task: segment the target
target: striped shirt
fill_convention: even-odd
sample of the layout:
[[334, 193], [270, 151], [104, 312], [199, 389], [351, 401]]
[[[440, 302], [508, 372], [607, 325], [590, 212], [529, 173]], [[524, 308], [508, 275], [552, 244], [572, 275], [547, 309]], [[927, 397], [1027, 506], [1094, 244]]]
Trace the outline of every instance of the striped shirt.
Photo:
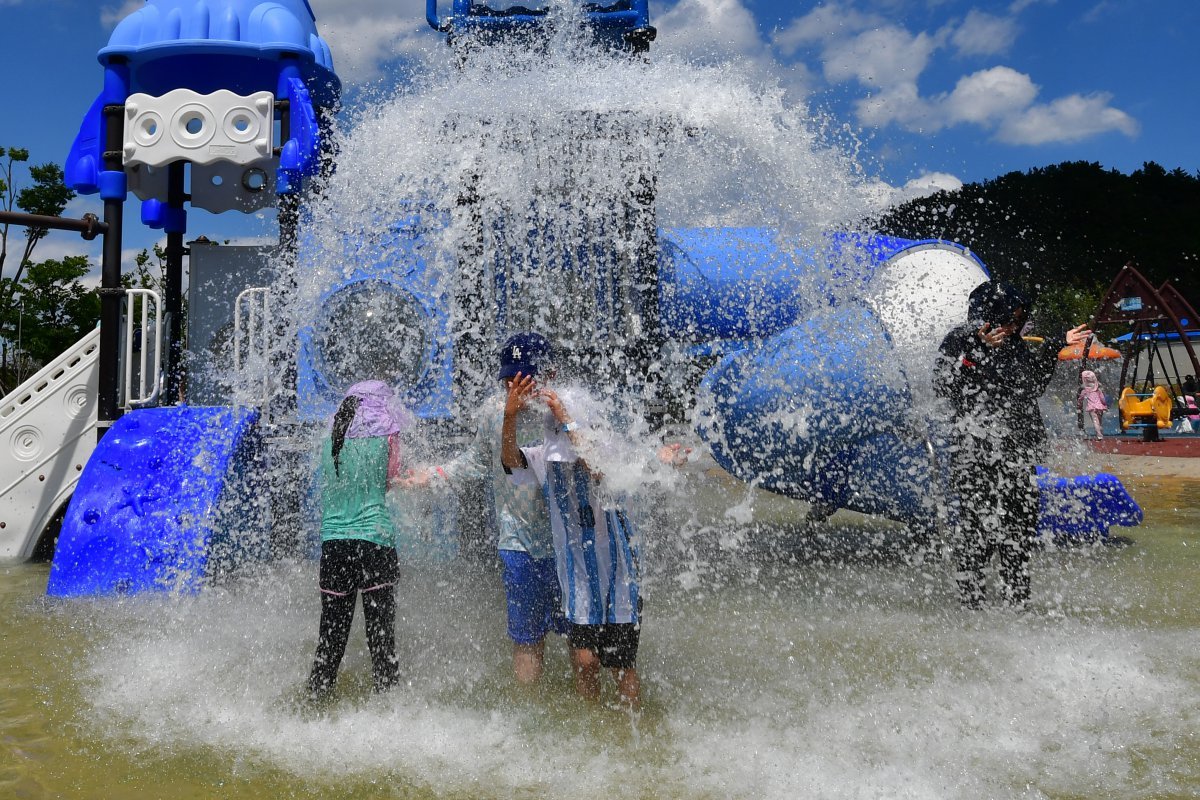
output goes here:
[[529, 468], [512, 470], [512, 481], [520, 485], [535, 482], [541, 485], [551, 523], [564, 615], [574, 624], [593, 625], [637, 622], [640, 590], [639, 558], [636, 534], [624, 510], [617, 507], [605, 508], [595, 501], [597, 486], [591, 474], [571, 449], [552, 444], [522, 448]]

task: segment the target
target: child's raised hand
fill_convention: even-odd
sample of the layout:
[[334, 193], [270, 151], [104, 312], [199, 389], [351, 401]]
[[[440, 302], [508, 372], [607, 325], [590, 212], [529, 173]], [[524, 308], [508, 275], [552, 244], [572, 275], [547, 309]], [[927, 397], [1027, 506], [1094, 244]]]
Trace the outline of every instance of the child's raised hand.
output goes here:
[[688, 462], [692, 448], [686, 447], [679, 443], [668, 443], [659, 448], [658, 453], [659, 460], [663, 463], [678, 467]]
[[1092, 337], [1093, 332], [1087, 328], [1086, 324], [1082, 324], [1067, 331], [1066, 336], [1066, 341], [1068, 345], [1084, 344], [1088, 338]]
[[982, 326], [977, 330], [977, 334], [980, 340], [986, 345], [990, 347], [997, 347], [1005, 341], [1009, 334], [1008, 328], [1004, 326], [993, 328], [990, 323]]
[[537, 393], [538, 397], [542, 400], [554, 415], [556, 419], [562, 420], [566, 410], [556, 392], [548, 388], [542, 388]]
[[505, 408], [505, 415], [515, 414], [526, 406], [530, 398], [536, 391], [536, 384], [534, 378], [518, 372], [509, 384]]
[[408, 469], [403, 475], [393, 481], [392, 485], [405, 489], [424, 488], [428, 487], [431, 481], [430, 470], [423, 468]]

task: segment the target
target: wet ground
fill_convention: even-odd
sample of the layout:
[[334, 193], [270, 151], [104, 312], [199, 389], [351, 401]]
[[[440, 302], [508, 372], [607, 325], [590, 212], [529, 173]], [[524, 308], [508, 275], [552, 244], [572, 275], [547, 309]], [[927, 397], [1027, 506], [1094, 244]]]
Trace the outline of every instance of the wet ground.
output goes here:
[[817, 528], [799, 524], [799, 507], [697, 471], [647, 521], [647, 609], [640, 661], [647, 701], [639, 719], [573, 698], [563, 645], [549, 643], [547, 678], [535, 692], [517, 690], [510, 678], [500, 582], [491, 562], [406, 568], [398, 630], [406, 683], [390, 696], [372, 697], [361, 623], [357, 623], [336, 699], [327, 708], [311, 709], [299, 701], [316, 634], [315, 564], [291, 561], [196, 596], [45, 601], [46, 565], [11, 565], [0, 570], [0, 796], [26, 798], [316, 798], [465, 797], [1180, 798], [1200, 794], [1200, 478], [1191, 460], [1104, 457], [1145, 507], [1146, 519], [1124, 547], [1090, 546], [1044, 550], [1035, 559], [1033, 608], [1022, 614], [995, 608], [971, 614], [956, 607], [947, 565], [935, 558], [914, 564], [895, 526], [841, 513]]

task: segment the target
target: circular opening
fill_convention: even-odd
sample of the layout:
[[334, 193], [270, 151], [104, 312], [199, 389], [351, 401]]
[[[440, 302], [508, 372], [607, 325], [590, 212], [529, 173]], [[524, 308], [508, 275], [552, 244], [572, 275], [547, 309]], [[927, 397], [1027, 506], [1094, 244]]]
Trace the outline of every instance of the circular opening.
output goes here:
[[193, 149], [203, 146], [211, 140], [217, 128], [213, 123], [211, 111], [200, 103], [190, 103], [176, 109], [170, 118], [169, 130], [172, 138], [176, 144], [184, 148]]
[[415, 386], [424, 372], [427, 337], [425, 314], [417, 302], [406, 292], [382, 281], [363, 281], [340, 290], [325, 303], [319, 324], [314, 328], [314, 342], [318, 368], [328, 385], [339, 392], [358, 380], [374, 378], [409, 388]]
[[162, 119], [158, 114], [152, 111], [148, 111], [138, 116], [132, 127], [132, 139], [141, 146], [149, 146], [155, 144], [161, 136], [162, 130]]
[[247, 144], [253, 141], [260, 133], [263, 123], [254, 112], [253, 109], [239, 106], [227, 110], [222, 122], [222, 128], [229, 139], [240, 144]]
[[242, 180], [243, 187], [248, 191], [256, 193], [264, 190], [267, 185], [267, 176], [264, 170], [257, 168], [248, 169], [243, 175]]

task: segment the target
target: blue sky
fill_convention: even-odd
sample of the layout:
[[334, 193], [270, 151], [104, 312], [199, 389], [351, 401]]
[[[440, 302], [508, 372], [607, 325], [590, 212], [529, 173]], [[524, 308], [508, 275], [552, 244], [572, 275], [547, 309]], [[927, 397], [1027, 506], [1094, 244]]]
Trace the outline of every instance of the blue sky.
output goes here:
[[[947, 187], [1067, 160], [1088, 160], [1129, 173], [1148, 160], [1194, 173], [1200, 170], [1200, 51], [1193, 38], [1200, 27], [1200, 4], [1194, 0], [1011, 0], [1007, 2], [944, 0], [842, 0], [822, 3], [769, 0], [676, 0], [651, 3], [652, 17], [660, 33], [653, 52], [710, 63], [736, 59], [785, 89], [789, 98], [825, 112], [860, 131], [866, 169], [894, 186], [919, 185]], [[99, 88], [101, 70], [95, 59], [117, 20], [142, 4], [142, 0], [93, 3], [80, 0], [0, 0], [0, 65], [8, 83], [0, 121], [0, 145], [29, 146], [34, 162], [63, 161], [85, 111]], [[333, 48], [335, 63], [347, 86], [371, 85], [396, 73], [387, 67], [401, 60], [417, 70], [429, 63], [441, 39], [424, 25], [424, 0], [311, 0], [322, 33]], [[270, 220], [192, 213], [189, 231], [217, 238], [266, 236], [274, 230]], [[40, 256], [99, 251], [68, 234], [57, 234], [41, 248]], [[160, 238], [134, 224], [127, 231], [126, 246], [133, 251]], [[100, 208], [96, 198], [79, 198], [68, 211], [74, 215]], [[137, 207], [131, 202], [126, 218], [137, 221]]]

